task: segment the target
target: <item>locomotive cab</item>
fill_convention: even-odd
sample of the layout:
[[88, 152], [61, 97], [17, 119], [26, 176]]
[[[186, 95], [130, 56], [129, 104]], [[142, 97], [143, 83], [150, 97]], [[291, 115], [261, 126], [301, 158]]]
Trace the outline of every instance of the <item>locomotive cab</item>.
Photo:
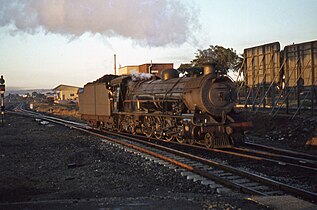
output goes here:
[[114, 113], [123, 112], [124, 110], [124, 102], [126, 98], [127, 87], [127, 83], [131, 80], [131, 77], [127, 76], [122, 76], [124, 77], [119, 77], [115, 79], [112, 80], [110, 84], [111, 84], [113, 96], [112, 105], [112, 109]]

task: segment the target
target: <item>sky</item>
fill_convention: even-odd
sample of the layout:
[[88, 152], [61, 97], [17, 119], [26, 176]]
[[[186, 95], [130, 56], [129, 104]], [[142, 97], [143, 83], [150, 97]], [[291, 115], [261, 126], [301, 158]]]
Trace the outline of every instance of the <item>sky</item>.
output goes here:
[[46, 88], [51, 89], [61, 84], [73, 85], [81, 87], [87, 83], [95, 80], [106, 74], [112, 74], [114, 65], [113, 54], [117, 56], [117, 66], [140, 65], [146, 63], [174, 63], [174, 68], [178, 68], [181, 63], [189, 63], [194, 57], [198, 49], [206, 49], [211, 45], [218, 45], [228, 48], [233, 48], [239, 54], [243, 54], [243, 49], [271, 42], [279, 41], [282, 48], [288, 44], [317, 40], [317, 1], [313, 0], [184, 0], [44, 0], [0, 0], [0, 75], [4, 75], [7, 89], [23, 89]]

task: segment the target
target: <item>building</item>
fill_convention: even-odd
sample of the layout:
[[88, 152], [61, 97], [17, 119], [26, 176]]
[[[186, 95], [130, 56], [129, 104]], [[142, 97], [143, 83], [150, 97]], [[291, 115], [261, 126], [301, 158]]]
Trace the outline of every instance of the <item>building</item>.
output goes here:
[[59, 102], [66, 101], [77, 101], [78, 99], [78, 93], [79, 87], [66, 85], [61, 84], [53, 89], [53, 90], [56, 94], [57, 95], [57, 99], [55, 99]]
[[140, 73], [149, 73], [154, 74], [158, 76], [162, 76], [161, 75], [162, 70], [166, 69], [173, 68], [173, 63], [146, 63], [148, 64], [144, 64], [137, 66], [130, 66], [120, 67], [119, 70], [119, 75], [129, 75], [137, 72]]
[[139, 72], [139, 66], [126, 66], [124, 67], [120, 67], [119, 70], [119, 75], [128, 75], [132, 74], [136, 72]]

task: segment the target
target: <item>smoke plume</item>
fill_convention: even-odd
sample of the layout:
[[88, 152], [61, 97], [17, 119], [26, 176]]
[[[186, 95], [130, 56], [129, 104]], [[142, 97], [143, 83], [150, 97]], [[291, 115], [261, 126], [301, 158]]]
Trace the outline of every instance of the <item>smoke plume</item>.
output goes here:
[[139, 44], [152, 46], [179, 45], [193, 38], [193, 32], [197, 27], [198, 24], [196, 10], [189, 6], [175, 0], [0, 0], [0, 27], [14, 25], [13, 33], [21, 31], [33, 34], [43, 30], [47, 33], [51, 33], [65, 35], [71, 38], [79, 37], [85, 33], [100, 34], [108, 37], [119, 36], [135, 40]]

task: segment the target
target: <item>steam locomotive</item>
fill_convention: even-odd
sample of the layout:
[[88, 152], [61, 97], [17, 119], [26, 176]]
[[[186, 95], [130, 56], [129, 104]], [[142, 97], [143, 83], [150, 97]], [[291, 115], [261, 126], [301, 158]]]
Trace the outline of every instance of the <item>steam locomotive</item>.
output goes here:
[[162, 71], [162, 77], [151, 76], [147, 78], [133, 75], [116, 77], [112, 75], [108, 75], [107, 82], [96, 82], [86, 84], [83, 91], [79, 95], [79, 110], [82, 119], [87, 121], [89, 125], [103, 129], [113, 130], [135, 134], [143, 134], [149, 137], [153, 137], [167, 141], [175, 140], [181, 143], [196, 144], [202, 144], [209, 148], [231, 147], [231, 145], [243, 142], [243, 130], [251, 125], [246, 122], [236, 122], [232, 116], [233, 110], [236, 100], [236, 89], [235, 85], [230, 78], [224, 75], [217, 75], [212, 65], [206, 65], [204, 68], [204, 74], [200, 76], [186, 77], [179, 77], [178, 71], [174, 69], [167, 69]]

